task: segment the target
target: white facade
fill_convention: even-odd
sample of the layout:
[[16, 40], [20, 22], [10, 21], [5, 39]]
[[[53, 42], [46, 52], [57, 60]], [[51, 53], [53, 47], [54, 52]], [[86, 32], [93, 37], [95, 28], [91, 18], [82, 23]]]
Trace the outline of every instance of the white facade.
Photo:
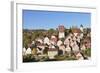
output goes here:
[[24, 47], [22, 51], [22, 54], [25, 55], [26, 55], [26, 48]]
[[74, 33], [75, 36], [79, 35], [77, 34], [79, 33]]
[[57, 43], [55, 41], [51, 40], [50, 39], [50, 44], [56, 45], [55, 44]]
[[59, 38], [65, 38], [65, 36], [64, 32], [59, 32]]
[[76, 40], [80, 43], [80, 35], [79, 37], [78, 35]]
[[32, 41], [32, 44], [35, 44], [35, 41]]
[[44, 44], [48, 44], [49, 46], [50, 42], [50, 41], [48, 37], [45, 37], [44, 40]]
[[51, 36], [51, 38], [57, 38], [55, 36]]
[[39, 38], [37, 39], [36, 40], [42, 44], [43, 42], [43, 40]]
[[80, 34], [80, 39], [84, 38], [83, 37], [83, 33]]
[[60, 46], [63, 42], [60, 40], [57, 42], [57, 46]]
[[31, 48], [28, 48], [26, 51], [26, 56], [28, 54], [32, 54], [32, 52]]
[[58, 51], [48, 51], [49, 60], [50, 59], [54, 59], [54, 58], [58, 53]]
[[66, 51], [69, 53], [71, 53], [71, 49], [68, 45], [66, 48]]
[[64, 42], [64, 45], [69, 45], [69, 40], [66, 38]]
[[80, 27], [81, 32], [83, 32], [83, 27]]
[[75, 43], [77, 42], [72, 42], [71, 45], [74, 52], [79, 52], [79, 46]]

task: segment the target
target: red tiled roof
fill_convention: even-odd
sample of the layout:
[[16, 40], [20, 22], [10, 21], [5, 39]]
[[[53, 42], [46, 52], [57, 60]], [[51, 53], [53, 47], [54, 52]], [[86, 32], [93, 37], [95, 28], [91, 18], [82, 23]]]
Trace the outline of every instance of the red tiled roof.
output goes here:
[[80, 33], [81, 31], [81, 30], [77, 28], [73, 28], [72, 31], [74, 33]]

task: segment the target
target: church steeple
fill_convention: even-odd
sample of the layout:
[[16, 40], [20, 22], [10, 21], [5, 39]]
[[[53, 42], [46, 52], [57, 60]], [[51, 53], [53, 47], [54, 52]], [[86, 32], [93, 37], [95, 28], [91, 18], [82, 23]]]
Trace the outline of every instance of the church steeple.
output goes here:
[[83, 32], [83, 25], [81, 23], [80, 28], [81, 32]]
[[65, 32], [65, 27], [63, 25], [59, 25], [58, 28], [59, 34], [59, 38], [65, 38], [65, 33], [64, 30]]

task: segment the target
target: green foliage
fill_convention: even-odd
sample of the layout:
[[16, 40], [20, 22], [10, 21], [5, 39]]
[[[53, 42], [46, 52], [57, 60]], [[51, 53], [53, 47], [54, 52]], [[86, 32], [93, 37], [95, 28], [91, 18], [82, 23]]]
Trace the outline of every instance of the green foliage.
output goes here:
[[49, 38], [52, 36], [50, 35], [57, 34], [57, 31], [53, 29], [49, 29], [47, 32], [49, 33], [47, 33]]
[[55, 56], [55, 57], [58, 61], [65, 60], [75, 60], [77, 59], [73, 56], [69, 56], [63, 55], [57, 56], [59, 55]]
[[[23, 29], [23, 47], [28, 46], [28, 44], [30, 44], [34, 39], [34, 42], [36, 38], [42, 38], [43, 39], [46, 34], [50, 39], [51, 35], [54, 35], [58, 36], [58, 31], [54, 29], [45, 30], [41, 29], [43, 30], [39, 29], [41, 30], [27, 30]], [[71, 28], [69, 31], [69, 29], [65, 29], [65, 36], [69, 35], [67, 34], [71, 32]], [[64, 41], [64, 38], [60, 39], [63, 41]]]
[[67, 36], [69, 32], [69, 29], [65, 29], [65, 36]]
[[89, 57], [91, 56], [91, 50], [92, 49], [88, 48], [85, 50], [85, 54]]
[[31, 35], [29, 33], [25, 33], [24, 31], [23, 38], [23, 47], [29, 46], [27, 45], [31, 43]]

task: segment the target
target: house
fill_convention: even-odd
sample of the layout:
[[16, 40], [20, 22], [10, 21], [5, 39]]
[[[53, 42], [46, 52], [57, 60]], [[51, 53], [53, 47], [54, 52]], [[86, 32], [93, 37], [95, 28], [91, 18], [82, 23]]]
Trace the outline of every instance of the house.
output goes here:
[[22, 55], [26, 55], [26, 48], [24, 47], [22, 51]]
[[44, 44], [50, 45], [50, 41], [48, 37], [45, 37], [44, 40]]
[[85, 38], [84, 38], [83, 42], [86, 48], [91, 48], [91, 38], [87, 37]]
[[58, 26], [59, 36], [59, 38], [65, 38], [65, 34], [64, 30], [65, 32], [65, 27], [63, 25], [59, 25], [61, 26]]
[[69, 39], [73, 36], [73, 33], [68, 33], [70, 34], [66, 37]]
[[35, 41], [31, 41], [33, 42], [28, 46], [32, 49], [35, 47], [36, 47]]
[[73, 40], [71, 43], [71, 46], [74, 53], [80, 52], [79, 51], [79, 47], [76, 42], [76, 41]]
[[43, 54], [43, 51], [45, 48], [44, 44], [38, 44], [37, 47], [37, 54]]
[[67, 45], [65, 49], [68, 54], [71, 54], [71, 49], [69, 45]]
[[69, 39], [71, 38], [67, 37], [66, 38], [64, 41], [64, 45], [69, 45]]
[[91, 37], [91, 33], [87, 33], [87, 37]]
[[33, 40], [31, 44], [35, 44], [35, 40], [34, 42]]
[[54, 59], [57, 54], [58, 56], [58, 50], [55, 48], [49, 48], [48, 53], [48, 54], [49, 59]]
[[57, 37], [53, 35], [52, 34], [50, 41], [51, 44], [55, 45], [57, 42]]
[[81, 39], [80, 36], [79, 34], [76, 38], [76, 40], [79, 44]]
[[72, 40], [73, 39], [75, 42], [77, 38], [76, 37], [78, 36], [73, 36]]
[[27, 48], [29, 49], [27, 49], [25, 54], [28, 55], [28, 54], [32, 54], [32, 51], [30, 47]]
[[40, 38], [37, 38], [36, 41], [42, 44], [43, 42], [44, 41]]
[[82, 39], [84, 35], [82, 34], [84, 33], [80, 33], [80, 39]]
[[64, 43], [60, 40], [58, 40], [57, 43], [58, 48], [61, 44], [62, 44]]
[[84, 60], [84, 58], [80, 52], [77, 52], [75, 55], [77, 60]]

